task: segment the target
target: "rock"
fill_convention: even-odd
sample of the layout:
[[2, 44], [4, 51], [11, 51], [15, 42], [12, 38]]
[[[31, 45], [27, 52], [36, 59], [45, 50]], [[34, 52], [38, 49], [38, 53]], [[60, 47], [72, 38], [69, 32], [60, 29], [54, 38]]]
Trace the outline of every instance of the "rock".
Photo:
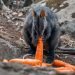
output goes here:
[[[0, 75], [6, 75], [4, 74], [9, 75], [39, 75], [37, 74], [42, 75], [50, 75], [47, 73], [39, 71], [36, 67], [36, 69], [32, 67], [24, 65], [23, 65], [16, 63], [4, 63], [0, 62]], [[37, 70], [38, 70], [38, 71], [37, 72]], [[8, 71], [9, 71], [9, 72], [8, 73]]]
[[17, 12], [13, 12], [12, 14], [13, 16], [17, 15]]
[[65, 4], [66, 4], [66, 6], [58, 11], [57, 13], [59, 20], [60, 23], [67, 21], [71, 21], [75, 20], [75, 18], [73, 18], [73, 13], [75, 13], [75, 0], [67, 0], [65, 1], [60, 5]]
[[[75, 15], [74, 17], [75, 13], [74, 15], [75, 11], [75, 0], [48, 0], [47, 5], [48, 6], [53, 9], [54, 13], [55, 11], [56, 13], [57, 14], [59, 23], [62, 23], [66, 21], [71, 21], [75, 20]], [[57, 9], [57, 11], [54, 10]]]
[[70, 21], [68, 21], [63, 23], [61, 27], [61, 31], [67, 34], [68, 34], [74, 38], [75, 38], [75, 20], [73, 21], [68, 22]]
[[[63, 34], [68, 34], [74, 38], [75, 38], [75, 0], [61, 0], [60, 2], [58, 2], [59, 0], [56, 0], [56, 2], [54, 2], [54, 0], [52, 2], [53, 3], [53, 7], [55, 8], [53, 9], [54, 12], [54, 9], [57, 9], [58, 11], [56, 11], [56, 13], [58, 17], [58, 21], [59, 21], [61, 28], [61, 31]], [[56, 5], [56, 3], [60, 5]], [[55, 5], [54, 4], [55, 4]], [[60, 9], [60, 10], [59, 9]]]
[[0, 62], [0, 75], [66, 75], [71, 74], [69, 75], [74, 75], [74, 73], [58, 73], [54, 70], [52, 69], [54, 68], [48, 67], [33, 67], [29, 66], [16, 63], [6, 63]]
[[0, 59], [7, 59], [16, 58], [20, 56], [21, 54], [21, 50], [17, 47], [12, 45], [10, 42], [0, 38]]
[[24, 13], [20, 12], [18, 14], [19, 17], [23, 16], [23, 14]]

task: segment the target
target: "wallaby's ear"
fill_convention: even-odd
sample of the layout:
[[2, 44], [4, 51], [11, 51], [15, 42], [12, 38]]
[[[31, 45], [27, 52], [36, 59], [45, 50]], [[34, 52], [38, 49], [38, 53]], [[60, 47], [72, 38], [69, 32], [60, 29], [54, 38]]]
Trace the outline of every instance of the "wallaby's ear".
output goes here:
[[41, 10], [40, 15], [40, 17], [45, 17], [46, 15], [45, 11], [43, 10]]
[[32, 16], [34, 16], [35, 18], [36, 14], [36, 13], [33, 9], [32, 12]]

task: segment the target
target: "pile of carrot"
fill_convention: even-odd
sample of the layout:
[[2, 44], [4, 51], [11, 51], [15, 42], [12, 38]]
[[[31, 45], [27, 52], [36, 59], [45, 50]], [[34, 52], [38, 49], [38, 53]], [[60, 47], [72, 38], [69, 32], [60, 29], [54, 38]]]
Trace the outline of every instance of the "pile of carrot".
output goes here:
[[25, 64], [33, 66], [47, 66], [45, 67], [50, 66], [52, 66], [53, 65], [57, 67], [58, 68], [54, 68], [56, 71], [61, 72], [75, 72], [75, 66], [72, 65], [68, 63], [66, 63], [60, 60], [53, 60], [55, 61], [51, 64], [43, 63], [43, 41], [41, 36], [38, 40], [36, 51], [35, 59], [15, 59], [17, 58], [13, 59], [9, 60], [10, 61], [5, 60], [2, 62], [15, 62], [23, 64]]

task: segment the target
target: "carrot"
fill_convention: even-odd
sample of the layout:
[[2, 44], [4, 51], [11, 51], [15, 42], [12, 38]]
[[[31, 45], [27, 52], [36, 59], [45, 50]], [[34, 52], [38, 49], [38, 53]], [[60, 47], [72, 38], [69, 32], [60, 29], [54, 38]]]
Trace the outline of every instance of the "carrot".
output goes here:
[[48, 67], [53, 65], [52, 64], [44, 63], [42, 63], [43, 68], [44, 67]]
[[75, 72], [71, 67], [58, 67], [60, 68], [56, 68], [54, 69], [58, 72]]
[[54, 60], [53, 65], [59, 67], [63, 66], [61, 67], [67, 67], [72, 68], [75, 72], [75, 66], [68, 63], [64, 62], [60, 60]]
[[4, 59], [3, 62], [8, 63], [8, 60], [6, 59]]
[[16, 63], [14, 62], [18, 63], [26, 65], [25, 64], [27, 65], [36, 66], [41, 66], [42, 65], [40, 60], [32, 59], [19, 59], [15, 58], [17, 59], [12, 59], [8, 61], [11, 62]]
[[68, 67], [72, 68], [75, 72], [75, 66], [68, 63], [65, 63], [66, 68], [67, 67]]
[[[11, 62], [15, 63], [18, 63], [26, 65], [25, 64], [27, 65], [36, 66], [48, 67], [46, 66], [52, 66], [52, 64], [43, 63], [39, 60], [35, 59], [16, 59], [18, 58], [9, 60], [10, 64]], [[42, 63], [42, 64], [41, 65], [41, 63]]]
[[53, 65], [59, 67], [64, 67], [65, 65], [65, 63], [63, 61], [59, 60], [54, 60]]
[[42, 37], [39, 37], [37, 46], [36, 51], [35, 59], [40, 60], [42, 63], [43, 61], [43, 42]]

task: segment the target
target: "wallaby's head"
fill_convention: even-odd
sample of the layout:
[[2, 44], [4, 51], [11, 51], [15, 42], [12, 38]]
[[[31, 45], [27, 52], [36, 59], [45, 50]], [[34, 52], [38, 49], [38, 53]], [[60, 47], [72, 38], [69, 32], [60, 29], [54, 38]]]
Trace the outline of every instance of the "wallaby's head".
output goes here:
[[39, 12], [34, 11], [36, 10], [32, 10], [32, 22], [33, 20], [32, 25], [32, 30], [34, 35], [37, 36], [35, 35], [39, 36], [43, 36], [45, 31], [47, 27], [47, 23], [46, 14], [45, 10], [41, 9], [40, 11], [39, 9]]

